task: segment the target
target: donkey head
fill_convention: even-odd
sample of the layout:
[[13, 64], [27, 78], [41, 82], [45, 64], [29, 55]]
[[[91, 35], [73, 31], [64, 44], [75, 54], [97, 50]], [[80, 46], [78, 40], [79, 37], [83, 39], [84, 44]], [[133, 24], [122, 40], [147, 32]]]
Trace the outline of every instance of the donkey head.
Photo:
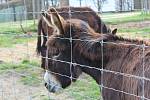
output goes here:
[[[57, 52], [59, 52], [59, 55], [52, 58], [55, 60], [50, 62], [52, 62], [52, 66], [48, 66], [48, 70], [45, 74], [45, 78], [44, 78], [46, 82], [46, 86], [47, 86], [49, 91], [51, 92], [55, 92], [60, 89], [56, 87], [59, 87], [64, 88], [70, 85], [72, 81], [76, 81], [77, 77], [78, 78], [82, 71], [80, 67], [81, 66], [75, 66], [70, 62], [75, 62], [70, 60], [75, 60], [71, 58], [71, 49], [73, 49], [80, 46], [80, 47], [84, 46], [86, 48], [83, 48], [82, 52], [84, 52], [85, 49], [88, 52], [83, 53], [84, 54], [87, 56], [88, 59], [89, 55], [89, 54], [93, 55], [93, 50], [89, 51], [91, 52], [89, 53], [88, 48], [89, 48], [88, 45], [92, 47], [96, 47], [98, 48], [97, 44], [94, 44], [93, 46], [93, 42], [85, 43], [83, 43], [83, 42], [74, 40], [75, 39], [85, 40], [86, 39], [88, 40], [92, 38], [93, 39], [97, 39], [97, 37], [101, 37], [101, 39], [102, 39], [106, 37], [104, 34], [104, 36], [98, 33], [94, 33], [96, 32], [91, 28], [89, 26], [86, 22], [79, 20], [64, 20], [57, 12], [54, 8], [51, 8], [51, 15], [50, 13], [51, 18], [50, 21], [47, 21], [50, 25], [55, 30], [51, 36], [49, 37], [48, 38], [47, 44], [47, 48], [49, 55], [52, 55], [56, 53]], [[116, 28], [112, 33], [114, 36], [116, 32]], [[82, 45], [82, 43], [84, 44], [86, 45]], [[75, 51], [77, 50], [73, 50], [73, 52]]]
[[[48, 10], [52, 12], [47, 16], [51, 16], [47, 18], [47, 17], [43, 15], [44, 16], [46, 21], [49, 26], [50, 27], [54, 29], [53, 34], [49, 37], [48, 38], [47, 45], [48, 57], [52, 57], [49, 55], [54, 55], [59, 52], [60, 52], [58, 56], [53, 57], [54, 60], [48, 59], [48, 63], [47, 70], [44, 76], [45, 84], [46, 88], [50, 91], [48, 92], [56, 92], [62, 88], [65, 88], [70, 85], [72, 81], [76, 81], [76, 79], [81, 73], [80, 67], [74, 66], [70, 63], [69, 62], [71, 61], [70, 54], [68, 51], [65, 51], [66, 46], [69, 46], [70, 43], [68, 39], [61, 39], [62, 36], [62, 38], [64, 37], [69, 38], [64, 35], [66, 35], [65, 32], [69, 32], [68, 30], [66, 31], [66, 25], [67, 21], [64, 20], [57, 12], [54, 8], [50, 8], [52, 9]], [[58, 60], [60, 59], [61, 61]], [[67, 56], [64, 56], [65, 55]], [[57, 58], [58, 57], [60, 58]]]

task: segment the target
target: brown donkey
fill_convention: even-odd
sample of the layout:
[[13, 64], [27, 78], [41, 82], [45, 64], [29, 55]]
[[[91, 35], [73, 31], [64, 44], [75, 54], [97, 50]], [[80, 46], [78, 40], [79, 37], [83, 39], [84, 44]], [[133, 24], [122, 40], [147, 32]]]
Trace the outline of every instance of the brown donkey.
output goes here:
[[[82, 20], [88, 23], [89, 23], [90, 27], [92, 27], [96, 32], [101, 33], [101, 32], [104, 33], [110, 33], [110, 31], [111, 31], [101, 19], [98, 14], [91, 9], [92, 8], [84, 7], [68, 7], [64, 8], [60, 8], [56, 9], [57, 11], [60, 15], [61, 16], [65, 19], [70, 19], [71, 16], [71, 19], [74, 18]], [[49, 36], [52, 35], [53, 31], [54, 31], [53, 28], [52, 28], [48, 26], [46, 21], [45, 18], [50, 21], [50, 17], [49, 14], [51, 13], [51, 9], [54, 9], [52, 8], [50, 9], [48, 9], [47, 13], [42, 12], [44, 13], [42, 14], [43, 16], [39, 19], [38, 28], [38, 32], [37, 49], [37, 53], [42, 55], [43, 59], [42, 57], [42, 62], [41, 67], [44, 68], [45, 68], [45, 64], [46, 48], [46, 44], [45, 46], [47, 39], [47, 33]], [[43, 43], [41, 40], [41, 33], [43, 36]], [[69, 8], [71, 12], [71, 13], [70, 17], [69, 15]]]
[[[125, 39], [112, 34], [100, 34], [95, 32], [87, 23], [80, 20], [66, 20], [59, 16], [60, 15], [56, 13], [52, 15], [52, 21], [51, 26], [52, 25], [57, 29], [57, 33], [50, 36], [48, 39], [47, 45], [48, 49], [48, 53], [53, 54], [57, 51], [59, 51], [59, 55], [54, 57], [52, 63], [49, 65], [44, 77], [46, 84], [46, 86], [50, 92], [56, 92], [61, 88], [59, 87], [65, 88], [70, 85], [72, 81], [74, 82], [79, 77], [82, 72], [89, 74], [102, 88], [102, 96], [104, 100], [149, 100], [150, 98], [150, 43], [142, 41], [137, 40]], [[70, 43], [70, 39], [72, 39], [72, 46]], [[72, 47], [72, 52], [70, 51]], [[70, 32], [71, 29], [71, 34]], [[71, 57], [72, 54], [72, 59]]]

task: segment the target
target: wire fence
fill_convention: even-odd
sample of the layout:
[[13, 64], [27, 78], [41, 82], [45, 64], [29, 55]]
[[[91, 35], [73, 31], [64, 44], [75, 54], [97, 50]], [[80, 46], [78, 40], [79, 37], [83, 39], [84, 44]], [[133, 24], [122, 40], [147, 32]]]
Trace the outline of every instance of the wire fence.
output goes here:
[[[54, 37], [59, 39], [70, 40], [70, 58], [72, 58], [68, 61], [66, 61], [49, 57], [48, 52], [46, 57], [42, 56], [38, 57], [35, 52], [36, 46], [36, 40], [38, 36], [36, 30], [37, 32], [37, 24], [38, 20], [36, 16], [40, 15], [41, 11], [27, 11], [27, 1], [23, 0], [23, 9], [21, 13], [19, 9], [15, 12], [11, 12], [5, 11], [0, 11], [0, 18], [4, 15], [8, 17], [3, 17], [3, 20], [0, 20], [0, 55], [1, 55], [0, 60], [0, 100], [52, 100], [50, 99], [59, 100], [99, 100], [97, 99], [103, 100], [102, 93], [108, 89], [114, 93], [126, 95], [137, 98], [134, 100], [150, 100], [150, 95], [145, 91], [149, 90], [149, 86], [144, 84], [149, 84], [150, 80], [149, 75], [144, 74], [149, 70], [150, 65], [145, 65], [149, 60], [145, 59], [145, 54], [150, 50], [150, 46], [145, 43], [138, 44], [136, 43], [120, 43], [110, 42], [91, 40], [74, 39], [72, 35], [72, 30], [70, 27], [70, 38], [66, 38]], [[138, 52], [140, 56], [142, 61], [142, 65], [140, 69], [139, 74], [131, 73], [125, 73], [118, 69], [105, 68], [104, 63], [105, 62], [104, 55], [104, 45], [109, 44], [116, 46], [120, 46], [123, 45], [127, 46], [131, 46], [136, 49], [138, 48]], [[43, 77], [44, 71], [40, 67], [41, 58], [45, 58], [47, 61], [51, 60], [55, 62], [55, 63], [59, 62], [69, 64], [70, 73], [71, 75], [69, 76], [51, 71], [48, 71], [53, 74], [71, 79], [70, 80], [73, 85], [57, 94], [53, 94], [48, 92], [44, 86], [44, 82]], [[101, 62], [99, 62], [100, 68], [97, 68], [97, 66], [90, 66], [74, 62], [73, 45], [73, 41], [87, 42], [91, 41], [92, 42], [98, 43], [102, 46], [100, 55], [102, 55]], [[139, 36], [138, 29], [144, 29], [146, 26], [146, 29], [140, 33], [140, 38], [150, 41], [150, 33], [147, 31], [150, 24], [150, 20], [146, 20], [144, 13], [140, 15], [141, 20], [137, 22], [131, 22], [132, 25], [125, 24], [118, 22], [126, 18], [121, 16], [120, 20], [116, 21], [117, 25], [110, 25], [110, 27], [117, 27], [122, 29], [122, 36], [127, 37], [131, 37], [139, 39], [138, 34]], [[139, 91], [132, 91], [128, 91], [128, 89], [117, 89], [117, 87], [106, 86], [105, 79], [106, 75], [112, 75], [114, 79], [109, 79], [116, 81], [116, 78], [122, 77], [128, 80], [140, 81], [142, 85], [141, 90], [141, 94], [136, 93]], [[73, 77], [72, 68], [74, 66], [81, 66], [79, 67], [92, 70], [96, 70], [101, 73], [101, 84], [95, 84], [97, 83], [84, 74], [78, 79], [77, 84], [74, 83], [73, 80], [78, 78]], [[111, 18], [110, 19], [114, 20], [122, 15], [114, 15], [118, 13], [108, 15], [104, 13], [101, 14], [103, 20]], [[79, 12], [83, 14], [88, 12], [86, 11], [72, 11], [70, 8], [68, 12], [58, 12], [61, 13], [68, 13], [70, 20], [72, 17], [72, 13]], [[9, 15], [13, 15], [16, 14], [16, 19], [13, 17], [8, 18]], [[92, 5], [85, 0], [87, 6]], [[131, 33], [135, 33], [137, 34], [130, 34], [130, 27], [134, 32], [131, 31]], [[7, 1], [7, 8], [11, 7]], [[134, 14], [135, 12], [128, 12], [131, 18], [130, 14]], [[123, 83], [119, 83], [122, 85], [127, 85]], [[84, 88], [93, 88], [87, 90]], [[145, 9], [145, 5], [141, 10]], [[32, 13], [32, 21], [30, 18]], [[143, 27], [142, 24], [147, 24]], [[93, 95], [90, 91], [89, 90], [93, 91]], [[71, 0], [70, 2], [76, 2]], [[43, 8], [47, 8], [44, 6], [43, 4]], [[126, 25], [128, 27], [122, 27]], [[41, 37], [45, 37], [42, 34]], [[93, 4], [95, 6], [94, 0]], [[42, 10], [42, 8], [37, 8]], [[141, 13], [140, 11], [136, 13]], [[127, 16], [128, 20], [130, 18]], [[130, 86], [131, 88], [135, 86]], [[34, 9], [37, 7], [33, 7]], [[95, 90], [95, 86], [97, 87]], [[116, 64], [117, 67], [117, 61]]]

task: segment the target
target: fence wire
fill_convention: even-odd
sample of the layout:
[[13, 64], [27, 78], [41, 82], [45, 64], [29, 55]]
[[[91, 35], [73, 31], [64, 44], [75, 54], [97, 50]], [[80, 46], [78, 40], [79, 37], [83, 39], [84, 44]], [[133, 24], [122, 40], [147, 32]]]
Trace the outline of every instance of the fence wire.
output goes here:
[[[37, 32], [30, 34], [24, 34], [12, 33], [7, 30], [4, 34], [2, 29], [5, 27], [1, 27], [0, 35], [0, 39], [5, 41], [6, 42], [14, 43], [15, 45], [10, 44], [10, 46], [7, 44], [0, 47], [0, 50], [2, 53], [0, 60], [0, 73], [0, 100], [45, 100], [45, 98], [49, 100], [53, 99], [58, 100], [76, 100], [75, 98], [68, 96], [67, 92], [63, 93], [63, 89], [60, 94], [62, 93], [61, 97], [57, 97], [57, 95], [52, 94], [47, 91], [44, 86], [43, 74], [44, 72], [41, 68], [36, 66], [40, 66], [40, 63], [36, 64], [32, 64], [35, 62], [32, 62], [33, 59], [39, 62], [40, 62], [39, 58], [44, 58], [48, 61], [48, 60], [52, 60], [52, 61], [65, 63], [71, 65], [69, 66], [70, 70], [71, 76], [63, 75], [62, 74], [50, 71], [49, 72], [53, 74], [69, 78], [70, 79], [72, 84], [75, 82], [71, 80], [76, 79], [73, 75], [72, 70], [72, 65], [77, 65], [83, 68], [92, 69], [93, 69], [97, 70], [101, 72], [101, 82], [102, 83], [97, 86], [101, 89], [101, 94], [104, 89], [112, 90], [114, 92], [121, 93], [127, 95], [136, 97], [140, 99], [141, 100], [150, 100], [150, 98], [145, 97], [145, 81], [146, 81], [150, 82], [149, 78], [145, 76], [145, 51], [146, 49], [150, 49], [150, 46], [145, 45], [144, 43], [141, 45], [137, 44], [125, 43], [105, 42], [102, 40], [103, 41], [87, 40], [75, 39], [72, 37], [71, 28], [71, 23], [70, 26], [70, 38], [66, 38], [54, 37], [55, 38], [69, 40], [70, 42], [71, 48], [70, 62], [69, 62], [48, 57], [48, 51], [46, 57], [41, 56], [37, 57], [35, 53], [36, 42], [32, 43], [31, 44], [33, 38], [34, 39], [39, 36], [35, 33]], [[142, 59], [142, 72], [139, 76], [132, 74], [119, 72], [119, 71], [105, 69], [104, 62], [105, 60], [103, 56], [104, 56], [104, 51], [103, 47], [105, 44], [120, 45], [125, 45], [137, 47], [141, 49], [142, 53], [140, 54]], [[97, 66], [89, 66], [76, 63], [73, 62], [73, 41], [77, 41], [86, 42], [88, 41], [97, 42], [102, 46], [101, 50], [102, 60], [101, 64], [101, 68], [97, 68]], [[132, 78], [136, 80], [142, 80], [142, 95], [140, 96], [133, 93], [105, 86], [104, 82], [103, 82], [105, 78], [105, 74], [104, 73], [117, 75], [122, 76], [128, 78]], [[18, 23], [12, 21], [8, 21], [8, 17], [4, 18], [3, 22], [0, 23], [1, 24], [12, 29], [15, 27], [16, 29], [20, 29], [20, 25], [23, 25], [24, 28], [28, 27], [28, 17], [27, 19], [28, 14], [35, 14], [34, 17], [39, 15], [42, 12], [38, 11], [34, 11], [34, 12], [27, 11], [27, 7], [28, 5], [26, 1], [27, 0], [23, 0], [24, 7], [22, 12], [19, 12], [20, 16]], [[87, 100], [93, 100], [98, 99], [103, 100], [102, 95], [97, 98], [89, 96], [85, 96], [85, 95], [81, 93], [81, 94], [76, 92], [76, 94], [74, 92], [76, 91], [70, 91], [71, 95], [75, 95], [80, 96], [82, 99]], [[70, 8], [68, 12], [59, 12], [60, 14], [63, 13], [68, 13], [70, 19], [72, 18], [72, 14], [78, 12], [83, 13], [83, 14], [88, 12], [90, 11], [72, 11]], [[9, 12], [5, 11], [7, 12], [0, 12], [0, 15], [10, 16], [11, 15], [18, 14], [18, 12], [12, 13], [13, 12]], [[92, 82], [85, 79], [79, 78], [78, 81], [83, 81], [83, 83], [88, 84], [93, 84]], [[18, 41], [14, 40], [19, 38], [27, 39], [22, 44], [18, 44], [17, 45]], [[10, 9], [10, 5], [8, 1], [7, 2], [7, 8]], [[33, 19], [35, 20], [30, 22], [30, 23], [34, 23], [38, 19]], [[87, 6], [89, 1], [85, 0], [84, 1], [84, 3], [85, 1]], [[26, 69], [23, 66], [27, 63], [28, 63]], [[142, 6], [145, 11], [145, 6], [147, 7], [147, 5], [143, 5]], [[9, 38], [11, 35], [11, 39], [7, 40], [3, 38]], [[148, 35], [148, 40], [149, 42], [150, 35]], [[143, 21], [141, 21], [141, 23], [145, 20], [143, 16]], [[21, 85], [21, 82], [25, 83], [23, 84], [25, 85]], [[19, 43], [23, 42], [21, 40], [20, 39]], [[1, 67], [3, 67], [8, 67], [5, 69]], [[71, 0], [71, 3], [75, 1]], [[22, 30], [18, 31], [22, 33]], [[7, 34], [7, 36], [5, 37], [3, 36]], [[41, 37], [45, 37], [42, 34]], [[10, 69], [9, 66], [13, 66]], [[94, 0], [93, 3], [97, 2]], [[47, 29], [47, 34], [48, 32], [48, 27]], [[46, 35], [47, 39], [49, 38]], [[38, 78], [35, 76], [39, 76]], [[95, 3], [94, 6], [96, 6]], [[72, 85], [72, 86], [70, 88], [74, 86]], [[62, 96], [63, 94], [64, 98]], [[45, 8], [47, 7], [42, 7]], [[21, 62], [22, 64], [19, 63]], [[30, 73], [33, 72], [32, 74]], [[36, 84], [39, 83], [38, 85]], [[67, 97], [64, 96], [66, 95]]]

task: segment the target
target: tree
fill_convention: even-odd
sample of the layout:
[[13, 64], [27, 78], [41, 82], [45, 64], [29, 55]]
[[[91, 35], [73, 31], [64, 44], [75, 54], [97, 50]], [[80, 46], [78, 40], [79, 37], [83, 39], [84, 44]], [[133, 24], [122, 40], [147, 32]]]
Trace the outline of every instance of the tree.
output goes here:
[[119, 4], [120, 8], [120, 9], [118, 10], [123, 11], [123, 0], [120, 0]]
[[80, 8], [82, 4], [82, 0], [79, 0], [80, 4]]
[[108, 0], [97, 0], [97, 5], [99, 14], [102, 10], [102, 7], [103, 3], [107, 1]]
[[150, 0], [141, 0], [141, 3], [143, 11], [142, 13], [147, 14], [150, 12]]
[[64, 7], [69, 6], [69, 0], [59, 0], [60, 4], [60, 7]]
[[58, 0], [50, 0], [51, 2], [51, 6], [56, 7], [57, 5]]
[[49, 6], [49, 0], [45, 0], [45, 5], [47, 10]]

